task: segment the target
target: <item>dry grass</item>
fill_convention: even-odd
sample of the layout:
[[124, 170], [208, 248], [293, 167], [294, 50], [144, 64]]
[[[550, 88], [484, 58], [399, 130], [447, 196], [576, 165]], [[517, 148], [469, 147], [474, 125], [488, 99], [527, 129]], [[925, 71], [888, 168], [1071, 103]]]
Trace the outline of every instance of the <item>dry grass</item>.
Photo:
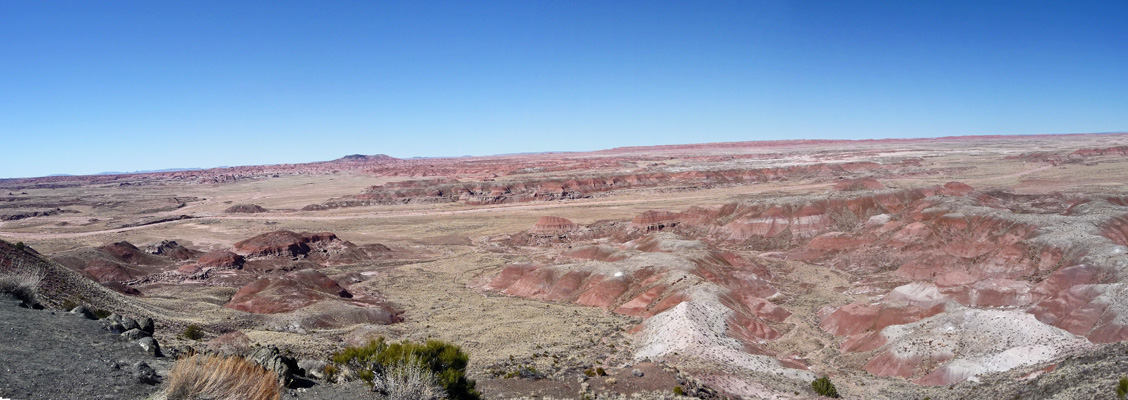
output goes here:
[[0, 273], [0, 293], [10, 294], [20, 300], [30, 304], [37, 302], [38, 287], [42, 279], [42, 274], [21, 268], [17, 268], [17, 271], [9, 273]]
[[270, 400], [281, 399], [281, 387], [275, 375], [255, 364], [240, 357], [225, 357], [213, 355], [193, 355], [193, 356], [179, 360], [172, 369], [168, 378], [169, 384], [167, 391], [169, 400], [207, 399], [222, 400]]

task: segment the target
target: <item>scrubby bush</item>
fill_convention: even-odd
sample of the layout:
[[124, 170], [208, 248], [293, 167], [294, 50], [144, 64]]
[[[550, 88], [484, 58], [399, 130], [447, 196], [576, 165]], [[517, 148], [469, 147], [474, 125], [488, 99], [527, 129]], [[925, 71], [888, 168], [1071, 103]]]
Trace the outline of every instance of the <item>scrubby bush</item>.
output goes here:
[[185, 329], [182, 334], [186, 338], [190, 340], [198, 341], [204, 337], [204, 333], [202, 329], [198, 326], [194, 324], [189, 324]]
[[27, 304], [33, 304], [37, 303], [38, 286], [42, 279], [41, 274], [26, 270], [18, 270], [20, 271], [9, 273], [0, 273], [0, 293], [9, 294]]
[[276, 375], [241, 357], [225, 357], [214, 355], [194, 355], [178, 361], [169, 373], [167, 395], [168, 400], [210, 399], [221, 400], [274, 400], [281, 399], [281, 388]]
[[606, 376], [607, 374], [603, 367], [598, 367], [595, 371], [597, 375], [602, 376]]
[[15, 245], [15, 249], [18, 251], [23, 251], [26, 249], [26, 245], [21, 241], [22, 242], [17, 242]]
[[373, 381], [373, 389], [383, 394], [387, 400], [435, 400], [446, 399], [444, 388], [441, 386], [435, 373], [422, 364], [421, 360], [414, 358], [386, 368], [383, 374], [376, 375]]
[[504, 378], [508, 379], [515, 378], [531, 379], [535, 380], [544, 379], [546, 375], [536, 369], [535, 366], [530, 365], [528, 366], [521, 366], [505, 374]]
[[588, 377], [593, 377], [597, 374], [596, 373], [593, 368], [589, 368], [587, 369], [586, 369], [582, 372]]
[[1128, 393], [1128, 377], [1122, 377], [1119, 381], [1117, 387], [1117, 394], [1119, 398], [1123, 399]]
[[835, 387], [828, 378], [824, 376], [813, 381], [811, 385], [815, 392], [820, 395], [825, 397], [838, 398], [839, 396]]
[[685, 396], [686, 394], [683, 388], [679, 385], [680, 386], [675, 386], [673, 389], [673, 393], [678, 396]]
[[447, 397], [453, 400], [480, 399], [480, 394], [475, 388], [476, 382], [466, 378], [465, 371], [469, 358], [458, 346], [435, 340], [430, 340], [422, 344], [406, 341], [388, 344], [382, 337], [362, 347], [349, 347], [331, 356], [331, 361], [349, 369], [361, 379], [376, 387], [377, 379], [387, 379], [393, 368], [418, 368], [430, 371], [444, 390]]

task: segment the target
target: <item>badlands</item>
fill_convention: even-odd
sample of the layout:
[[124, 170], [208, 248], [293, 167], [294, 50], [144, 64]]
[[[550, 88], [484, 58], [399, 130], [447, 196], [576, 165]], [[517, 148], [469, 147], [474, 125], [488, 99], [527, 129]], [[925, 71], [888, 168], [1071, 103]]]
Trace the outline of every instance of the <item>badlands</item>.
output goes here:
[[[275, 347], [298, 362], [302, 383], [288, 390], [290, 398], [369, 398], [365, 388], [335, 382], [321, 373], [330, 353], [380, 337], [418, 341], [437, 339], [458, 345], [471, 357], [467, 372], [485, 398], [707, 398], [818, 399], [810, 382], [827, 376], [844, 399], [1115, 398], [1117, 382], [1128, 369], [1128, 133], [844, 141], [818, 140], [724, 143], [622, 148], [591, 152], [420, 159], [351, 155], [333, 161], [123, 175], [67, 176], [0, 180], [0, 273], [36, 265], [44, 274], [40, 299], [49, 310], [77, 305], [155, 321], [154, 336], [168, 358], [224, 346]], [[118, 391], [143, 398], [159, 388]], [[167, 374], [167, 363], [154, 362], [157, 375]]]

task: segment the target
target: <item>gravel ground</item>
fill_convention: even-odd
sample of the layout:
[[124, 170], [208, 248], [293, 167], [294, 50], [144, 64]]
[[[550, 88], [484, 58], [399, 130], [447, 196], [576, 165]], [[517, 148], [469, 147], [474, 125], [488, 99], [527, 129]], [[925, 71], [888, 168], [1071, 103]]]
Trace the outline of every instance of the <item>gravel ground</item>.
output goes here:
[[35, 310], [17, 307], [18, 301], [6, 295], [0, 295], [0, 397], [12, 399], [143, 399], [159, 390], [159, 385], [143, 384], [133, 377], [133, 364], [142, 360], [163, 376], [171, 366], [171, 360], [149, 356], [139, 345], [123, 340], [120, 336], [104, 330], [99, 322], [70, 313], [45, 310]]

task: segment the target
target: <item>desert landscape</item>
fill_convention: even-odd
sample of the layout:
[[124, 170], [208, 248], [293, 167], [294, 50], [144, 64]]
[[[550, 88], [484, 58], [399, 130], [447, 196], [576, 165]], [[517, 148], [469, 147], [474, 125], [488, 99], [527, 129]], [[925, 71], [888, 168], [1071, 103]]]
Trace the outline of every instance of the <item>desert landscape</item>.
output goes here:
[[[334, 374], [332, 354], [376, 340], [423, 342], [432, 339], [459, 346], [470, 359], [464, 370], [484, 399], [734, 398], [765, 399], [820, 398], [811, 382], [826, 376], [841, 397], [851, 399], [1114, 398], [1128, 354], [1128, 133], [949, 137], [925, 139], [761, 141], [616, 148], [598, 151], [471, 157], [402, 159], [381, 155], [349, 155], [332, 161], [149, 173], [0, 179], [0, 273], [36, 272], [39, 276], [37, 301], [60, 315], [78, 306], [132, 321], [147, 319], [162, 356], [146, 358], [156, 377], [118, 398], [162, 396], [162, 381], [178, 358], [197, 353], [236, 353], [251, 359], [265, 348], [289, 364], [285, 396], [292, 398], [369, 398], [371, 390], [346, 373]], [[44, 382], [14, 380], [20, 371], [0, 370], [0, 397], [33, 398]], [[92, 376], [112, 374], [90, 366]]]

